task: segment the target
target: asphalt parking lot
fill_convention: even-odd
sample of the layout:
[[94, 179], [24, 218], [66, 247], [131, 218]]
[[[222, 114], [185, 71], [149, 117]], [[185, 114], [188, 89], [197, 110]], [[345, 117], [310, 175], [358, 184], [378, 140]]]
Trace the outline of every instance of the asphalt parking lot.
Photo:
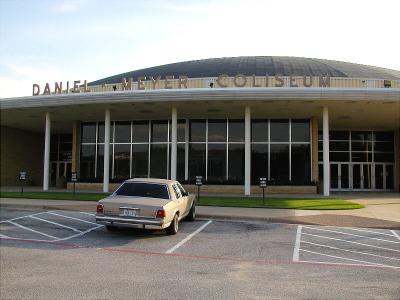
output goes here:
[[[236, 222], [203, 219], [192, 222], [181, 222], [180, 231], [174, 237], [157, 230], [125, 229], [110, 233], [102, 226], [95, 223], [94, 215], [86, 212], [31, 210], [18, 210], [9, 208], [0, 210], [1, 290], [5, 298], [52, 298], [56, 297], [99, 298], [106, 297], [123, 298], [129, 295], [133, 298], [174, 298], [186, 296], [193, 298], [338, 298], [366, 299], [373, 298], [398, 299], [400, 295], [400, 232], [392, 230], [261, 223], [257, 222]], [[176, 286], [171, 294], [166, 294], [162, 291]], [[153, 284], [161, 288], [149, 290]], [[65, 293], [68, 284], [74, 286]], [[52, 287], [47, 286], [50, 275]]]

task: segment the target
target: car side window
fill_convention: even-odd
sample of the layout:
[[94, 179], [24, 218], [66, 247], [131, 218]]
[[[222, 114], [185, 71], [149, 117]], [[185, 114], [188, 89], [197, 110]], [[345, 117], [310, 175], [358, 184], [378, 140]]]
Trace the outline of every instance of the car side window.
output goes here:
[[183, 187], [178, 183], [176, 184], [178, 188], [179, 189], [182, 196], [187, 194]]
[[174, 185], [172, 186], [175, 193], [177, 199], [181, 198], [182, 196], [182, 195], [179, 189], [176, 184], [172, 184]]

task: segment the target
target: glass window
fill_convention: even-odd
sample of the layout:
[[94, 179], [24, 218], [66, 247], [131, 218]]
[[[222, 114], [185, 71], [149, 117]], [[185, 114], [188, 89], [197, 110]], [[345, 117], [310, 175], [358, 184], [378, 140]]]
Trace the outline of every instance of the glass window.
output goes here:
[[70, 134], [61, 134], [59, 135], [60, 137], [60, 142], [63, 143], [72, 143], [72, 135]]
[[96, 141], [96, 123], [84, 123], [83, 125], [82, 123], [81, 139], [82, 143], [95, 143]]
[[[330, 152], [329, 156], [329, 160], [331, 161], [338, 162], [349, 162], [350, 152]], [[322, 157], [322, 152], [321, 155], [321, 161], [323, 160]]]
[[267, 142], [268, 140], [268, 121], [266, 120], [253, 120], [251, 125], [252, 127], [251, 128], [252, 142]]
[[[329, 139], [332, 140], [349, 140], [349, 132], [347, 131], [330, 131], [329, 134]], [[321, 141], [322, 139], [322, 130], [321, 132]]]
[[180, 142], [185, 142], [185, 136], [186, 120], [178, 120], [177, 127], [177, 141]]
[[147, 178], [148, 176], [148, 144], [135, 144], [133, 145], [132, 146], [132, 177], [136, 177]]
[[129, 178], [130, 172], [130, 147], [132, 146], [125, 144], [118, 144], [114, 145], [114, 177], [115, 179], [124, 180]]
[[[104, 144], [98, 144], [97, 147], [97, 172], [96, 176], [98, 179], [102, 179], [104, 176]], [[111, 162], [112, 164], [112, 147], [110, 144], [110, 162], [109, 175], [111, 175], [112, 167]]]
[[270, 147], [270, 180], [278, 184], [289, 184], [289, 145], [283, 144], [271, 144]]
[[155, 121], [151, 123], [152, 130], [152, 134], [151, 141], [154, 142], [168, 142], [168, 125], [167, 121]]
[[375, 142], [374, 145], [374, 151], [392, 152], [394, 151], [394, 144], [391, 142]]
[[138, 122], [133, 122], [132, 133], [132, 137], [133, 143], [148, 143], [149, 139], [149, 126], [148, 121], [136, 121]]
[[[98, 143], [104, 143], [105, 131], [105, 127], [104, 122], [98, 124]], [[110, 131], [110, 144], [113, 140], [113, 135], [114, 131], [113, 129], [114, 127], [113, 122], [111, 122]]]
[[205, 142], [206, 140], [206, 121], [204, 120], [191, 120], [190, 123], [190, 142]]
[[177, 199], [181, 198], [182, 196], [182, 195], [176, 184], [172, 185], [174, 193]]
[[268, 178], [268, 145], [266, 144], [252, 144], [251, 147], [251, 180], [252, 184], [257, 185], [259, 184], [259, 178], [264, 177], [264, 178]]
[[161, 178], [166, 179], [167, 177], [167, 148], [168, 144], [151, 144], [150, 167], [150, 177], [155, 178]]
[[228, 123], [228, 128], [229, 142], [244, 142], [245, 129], [243, 120], [229, 120]]
[[80, 164], [80, 179], [84, 180], [87, 179], [93, 179], [95, 171], [95, 156], [96, 146], [94, 145], [81, 145]]
[[245, 161], [244, 148], [244, 144], [229, 144], [228, 147], [228, 179], [230, 183], [235, 184], [243, 184], [244, 182], [244, 173]]
[[374, 135], [374, 140], [377, 141], [384, 141], [393, 142], [394, 140], [394, 136], [393, 132], [382, 132], [378, 131], [373, 133]]
[[292, 142], [309, 142], [310, 140], [310, 125], [308, 120], [292, 120], [291, 123], [291, 134]]
[[310, 163], [311, 165], [310, 158], [310, 144], [305, 145], [299, 144], [291, 144], [291, 162], [292, 160], [291, 169], [291, 174], [292, 184], [299, 185], [306, 184], [310, 183], [311, 179], [310, 178], [311, 174]]
[[374, 161], [377, 162], [394, 162], [394, 153], [375, 153], [374, 156]]
[[115, 193], [117, 195], [137, 197], [159, 198], [164, 199], [170, 199], [168, 191], [167, 186], [162, 184], [157, 184], [137, 182], [125, 182]]
[[355, 162], [371, 162], [372, 160], [372, 153], [366, 152], [352, 152], [352, 161]]
[[372, 142], [370, 141], [352, 141], [351, 145], [352, 147], [352, 151], [372, 151]]
[[289, 121], [287, 120], [271, 120], [270, 123], [270, 134], [271, 142], [289, 142]]
[[[330, 141], [329, 146], [329, 150], [332, 151], [349, 151], [349, 142], [347, 141]], [[322, 142], [321, 144], [321, 150], [322, 148]]]
[[227, 137], [226, 136], [226, 120], [209, 120], [208, 123], [208, 142], [226, 142]]
[[368, 140], [372, 140], [372, 133], [369, 131], [352, 131], [351, 133], [351, 137], [352, 141], [358, 140], [359, 141]]
[[207, 182], [212, 183], [222, 183], [226, 181], [226, 144], [208, 144], [208, 171]]
[[179, 144], [178, 142], [177, 147], [177, 180], [183, 181], [184, 179], [185, 181], [185, 144]]
[[184, 188], [178, 183], [176, 185], [180, 192], [182, 196], [186, 195], [187, 194]]
[[116, 122], [115, 125], [115, 137], [114, 142], [117, 143], [130, 143], [131, 141], [131, 123], [129, 122]]
[[190, 144], [189, 151], [189, 179], [191, 182], [195, 182], [195, 180], [196, 176], [203, 176], [203, 180], [205, 180], [206, 158], [206, 145], [204, 144]]

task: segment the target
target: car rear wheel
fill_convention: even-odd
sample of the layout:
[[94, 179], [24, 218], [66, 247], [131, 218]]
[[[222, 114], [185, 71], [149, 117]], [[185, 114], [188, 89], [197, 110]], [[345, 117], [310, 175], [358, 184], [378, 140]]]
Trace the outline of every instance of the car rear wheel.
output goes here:
[[109, 231], [114, 231], [118, 230], [118, 227], [110, 225], [106, 225], [106, 229]]
[[187, 216], [187, 220], [190, 221], [194, 221], [195, 219], [195, 204], [193, 203], [191, 208]]
[[175, 214], [175, 215], [169, 227], [166, 228], [166, 233], [170, 235], [175, 235], [178, 231], [179, 227], [179, 223], [178, 214]]

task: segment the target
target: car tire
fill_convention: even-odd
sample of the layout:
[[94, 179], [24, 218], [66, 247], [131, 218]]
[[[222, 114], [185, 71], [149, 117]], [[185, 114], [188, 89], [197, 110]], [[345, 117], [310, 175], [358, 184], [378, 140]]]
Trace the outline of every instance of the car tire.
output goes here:
[[106, 225], [106, 229], [109, 231], [114, 231], [118, 230], [118, 227], [111, 225]]
[[195, 204], [193, 203], [191, 208], [187, 216], [187, 220], [190, 221], [194, 221], [195, 219], [195, 213], [196, 207], [195, 209]]
[[179, 228], [179, 221], [178, 214], [175, 214], [175, 215], [169, 227], [166, 228], [166, 233], [169, 235], [174, 235], [178, 232]]

